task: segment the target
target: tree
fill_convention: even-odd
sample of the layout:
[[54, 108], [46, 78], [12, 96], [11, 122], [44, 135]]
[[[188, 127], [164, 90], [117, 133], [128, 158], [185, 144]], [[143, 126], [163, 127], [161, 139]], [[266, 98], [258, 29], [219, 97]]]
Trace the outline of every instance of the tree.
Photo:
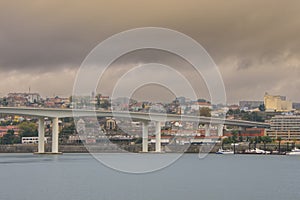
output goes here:
[[266, 152], [266, 139], [264, 135], [262, 138], [261, 136], [261, 141], [262, 141], [264, 145], [264, 149]]
[[96, 97], [97, 103], [96, 104], [97, 108], [100, 108], [101, 104], [101, 99], [100, 101], [101, 95], [102, 94], [98, 94]]
[[68, 126], [64, 126], [61, 131], [59, 135], [59, 136], [62, 140], [64, 143], [67, 139], [68, 141], [69, 136], [75, 134], [76, 132], [76, 128], [74, 122], [73, 122]]
[[235, 143], [239, 140], [237, 140], [238, 136], [238, 131], [237, 130], [233, 130], [232, 133], [232, 142]]
[[280, 154], [281, 150], [281, 144], [282, 138], [280, 137], [278, 137], [277, 140], [279, 144], [279, 150], [278, 150]]
[[256, 146], [259, 142], [259, 138], [257, 137], [255, 137], [254, 140], [254, 148], [256, 148]]
[[243, 136], [241, 134], [239, 137], [239, 142], [243, 142]]
[[243, 120], [252, 121], [264, 122], [263, 118], [261, 118], [263, 117], [257, 114], [259, 113], [255, 112], [246, 112], [242, 114], [242, 118]]
[[101, 103], [100, 107], [106, 109], [108, 109], [111, 105], [109, 101], [108, 100], [104, 100], [103, 103]]
[[211, 117], [211, 109], [207, 107], [202, 107], [200, 110], [200, 116]]
[[208, 102], [204, 99], [198, 99], [197, 102], [205, 102], [203, 103]]
[[31, 122], [30, 122], [24, 121], [26, 122], [23, 122], [18, 126], [20, 130], [20, 133], [21, 137], [33, 137], [38, 135], [37, 126], [35, 123]]
[[137, 144], [141, 144], [142, 142], [142, 138], [140, 137], [138, 138], [134, 141], [136, 145]]
[[1, 104], [4, 106], [7, 106], [8, 104], [6, 97], [5, 96], [2, 100]]
[[264, 136], [264, 139], [266, 143], [271, 143], [272, 142], [272, 138], [271, 137], [267, 135], [268, 136]]
[[261, 111], [265, 111], [265, 106], [266, 105], [262, 104], [260, 105], [259, 106], [259, 110]]
[[249, 140], [249, 151], [251, 148], [251, 144], [255, 143], [254, 142], [254, 139], [251, 137]]
[[222, 144], [231, 144], [232, 142], [231, 138], [224, 138], [222, 142]]
[[13, 137], [14, 135], [10, 133], [5, 134], [2, 138], [1, 143], [4, 144], [12, 144]]
[[1, 144], [11, 144], [20, 143], [20, 137], [16, 135], [14, 135], [14, 130], [8, 130], [6, 134], [1, 138]]

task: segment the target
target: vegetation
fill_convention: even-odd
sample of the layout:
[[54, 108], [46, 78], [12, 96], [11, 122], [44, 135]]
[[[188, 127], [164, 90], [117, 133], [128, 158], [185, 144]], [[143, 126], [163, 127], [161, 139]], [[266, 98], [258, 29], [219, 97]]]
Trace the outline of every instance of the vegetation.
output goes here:
[[[6, 134], [1, 138], [0, 139], [0, 144], [14, 144], [21, 143], [21, 138], [24, 137], [31, 137], [36, 136], [38, 135], [37, 126], [34, 122], [30, 122], [24, 121], [26, 122], [23, 122], [18, 125], [19, 131], [19, 135], [16, 135], [14, 130], [8, 130]], [[19, 123], [16, 121], [8, 121], [10, 120], [3, 122], [2, 121], [0, 125], [3, 126], [13, 125], [17, 125]]]
[[226, 114], [228, 116], [232, 116], [236, 119], [241, 119], [251, 121], [263, 122], [270, 119], [274, 116], [280, 114], [277, 112], [263, 112], [265, 111], [265, 107], [263, 103], [262, 105], [259, 106], [259, 110], [261, 111], [253, 111], [253, 112], [241, 110], [239, 109], [229, 109]]
[[2, 121], [0, 122], [0, 126], [7, 126], [12, 125], [16, 125], [19, 123], [16, 121], [8, 120], [6, 121]]
[[69, 125], [65, 125], [62, 129], [59, 135], [59, 136], [64, 143], [67, 139], [68, 141], [69, 136], [75, 134], [76, 132], [76, 128], [74, 122], [73, 122]]
[[137, 138], [134, 142], [136, 144], [141, 144], [142, 142], [142, 138], [141, 137]]
[[279, 146], [278, 145], [279, 150], [278, 148], [279, 154], [281, 150], [281, 143], [282, 139], [283, 138], [279, 137], [277, 139]]
[[265, 111], [265, 105], [263, 104], [262, 103], [259, 107], [260, 112], [261, 111]]
[[[256, 144], [263, 143], [265, 146], [267, 143], [271, 143], [272, 141], [271, 137], [267, 136], [259, 136], [257, 137], [248, 137], [247, 136], [246, 141], [249, 142], [249, 150], [252, 143], [253, 145], [254, 143], [254, 149], [256, 146]], [[232, 132], [232, 136], [224, 139], [223, 142], [224, 144], [228, 144], [240, 142], [244, 141], [244, 139], [239, 133], [237, 130], [233, 130]]]
[[1, 138], [0, 139], [0, 144], [13, 144], [20, 143], [21, 141], [21, 137], [17, 135], [14, 134], [14, 130], [8, 130], [7, 133], [8, 134], [6, 134]]
[[105, 100], [101, 100], [101, 96], [103, 95], [99, 94], [97, 95], [96, 96], [96, 107], [99, 108], [108, 109], [111, 105], [110, 101], [106, 99]]
[[7, 106], [8, 104], [6, 97], [5, 97], [1, 99], [0, 100], [0, 105]]
[[34, 137], [38, 136], [37, 124], [36, 126], [36, 124], [32, 122], [25, 121], [21, 123], [20, 123], [18, 127], [20, 131], [20, 136], [23, 137]]
[[235, 143], [239, 140], [237, 140], [238, 136], [238, 131], [237, 130], [233, 130], [232, 132], [232, 136], [224, 139], [223, 142], [224, 144], [228, 144]]

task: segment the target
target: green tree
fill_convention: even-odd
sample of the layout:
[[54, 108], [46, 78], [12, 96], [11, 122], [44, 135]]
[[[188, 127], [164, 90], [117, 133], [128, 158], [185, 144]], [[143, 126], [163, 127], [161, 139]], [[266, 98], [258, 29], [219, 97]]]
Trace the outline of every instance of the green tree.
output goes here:
[[266, 145], [267, 141], [266, 136], [262, 136], [261, 139], [262, 143], [263, 141], [264, 147], [265, 152], [266, 150]]
[[1, 104], [4, 106], [7, 106], [8, 104], [6, 97], [5, 96], [2, 100]]
[[136, 144], [141, 144], [142, 142], [142, 137], [137, 138], [134, 142]]
[[241, 134], [239, 137], [239, 142], [243, 142], [243, 136]]
[[244, 120], [251, 121], [255, 121], [262, 122], [264, 121], [262, 117], [260, 115], [259, 116], [257, 112], [246, 112], [242, 114], [241, 118]]
[[98, 94], [96, 97], [97, 102], [96, 103], [97, 108], [100, 108], [101, 104], [100, 97], [101, 99], [101, 94]]
[[235, 143], [238, 141], [238, 131], [237, 130], [233, 130], [232, 133], [232, 142]]
[[18, 127], [19, 127], [21, 137], [33, 137], [38, 135], [37, 126], [35, 123], [31, 122], [24, 121], [26, 122], [22, 122]]
[[254, 142], [254, 140], [251, 136], [249, 139], [249, 151], [251, 148], [251, 144], [255, 143]]
[[272, 142], [272, 138], [271, 137], [267, 135], [268, 136], [264, 136], [264, 139], [266, 143], [271, 143]]
[[14, 135], [10, 133], [6, 133], [8, 134], [3, 135], [1, 142], [3, 144], [12, 144], [13, 138]]
[[1, 138], [1, 144], [11, 144], [20, 143], [20, 137], [16, 135], [14, 135], [14, 131], [12, 130], [8, 130], [6, 134]]
[[109, 101], [108, 100], [104, 100], [102, 104], [100, 106], [101, 108], [108, 109], [111, 105]]
[[225, 144], [231, 144], [232, 142], [231, 138], [230, 137], [228, 138], [224, 138], [222, 143]]
[[261, 111], [265, 111], [265, 106], [266, 105], [262, 104], [260, 105], [259, 106], [259, 110]]
[[59, 135], [59, 137], [63, 140], [61, 141], [66, 142], [67, 139], [68, 141], [69, 136], [75, 134], [76, 132], [76, 128], [74, 122], [73, 122], [68, 126], [64, 126], [61, 131]]
[[278, 145], [279, 148], [278, 150], [280, 154], [281, 150], [281, 143], [282, 139], [283, 138], [279, 137], [277, 139], [279, 146]]

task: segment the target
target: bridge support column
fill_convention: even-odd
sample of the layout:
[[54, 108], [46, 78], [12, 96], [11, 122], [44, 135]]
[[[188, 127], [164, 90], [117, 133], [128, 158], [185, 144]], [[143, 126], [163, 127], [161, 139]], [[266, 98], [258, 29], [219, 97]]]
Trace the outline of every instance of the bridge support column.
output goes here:
[[204, 129], [205, 127], [205, 137], [209, 137], [210, 135], [210, 124], [205, 124]]
[[58, 150], [58, 137], [59, 133], [58, 126], [59, 128], [58, 122], [58, 118], [56, 117], [52, 119], [52, 153], [59, 153]]
[[157, 152], [161, 152], [161, 126], [160, 122], [156, 122], [156, 138], [155, 151]]
[[39, 124], [38, 129], [38, 153], [45, 153], [45, 131], [44, 118], [42, 117], [41, 116], [38, 120], [38, 126]]
[[223, 136], [223, 131], [224, 125], [222, 124], [218, 124], [217, 128], [218, 132], [218, 136], [221, 137]]
[[142, 122], [142, 152], [148, 152], [148, 122]]

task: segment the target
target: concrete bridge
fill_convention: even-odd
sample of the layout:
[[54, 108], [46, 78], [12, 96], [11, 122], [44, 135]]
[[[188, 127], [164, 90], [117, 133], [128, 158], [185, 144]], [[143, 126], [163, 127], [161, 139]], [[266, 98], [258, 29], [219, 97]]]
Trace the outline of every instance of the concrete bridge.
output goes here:
[[0, 107], [0, 114], [11, 114], [38, 117], [38, 135], [39, 139], [38, 146], [38, 153], [45, 154], [44, 141], [45, 133], [44, 118], [47, 117], [52, 119], [52, 154], [58, 154], [58, 136], [59, 132], [58, 125], [58, 118], [75, 117], [85, 117], [89, 116], [106, 117], [111, 117], [130, 118], [134, 120], [142, 122], [142, 132], [143, 130], [142, 139], [142, 152], [148, 152], [148, 131], [149, 121], [155, 121], [156, 127], [156, 143], [155, 147], [156, 152], [161, 152], [161, 131], [160, 122], [169, 121], [184, 121], [197, 122], [201, 123], [205, 125], [205, 136], [210, 136], [210, 124], [217, 125], [218, 129], [218, 136], [223, 136], [223, 129], [224, 125], [227, 125], [243, 127], [255, 127], [268, 128], [271, 126], [266, 123], [254, 122], [250, 121], [236, 120], [223, 119], [199, 116], [178, 115], [174, 114], [149, 113], [133, 112], [113, 112], [109, 111], [105, 112], [96, 110], [70, 109], [58, 109], [38, 108], [34, 108], [8, 107]]

